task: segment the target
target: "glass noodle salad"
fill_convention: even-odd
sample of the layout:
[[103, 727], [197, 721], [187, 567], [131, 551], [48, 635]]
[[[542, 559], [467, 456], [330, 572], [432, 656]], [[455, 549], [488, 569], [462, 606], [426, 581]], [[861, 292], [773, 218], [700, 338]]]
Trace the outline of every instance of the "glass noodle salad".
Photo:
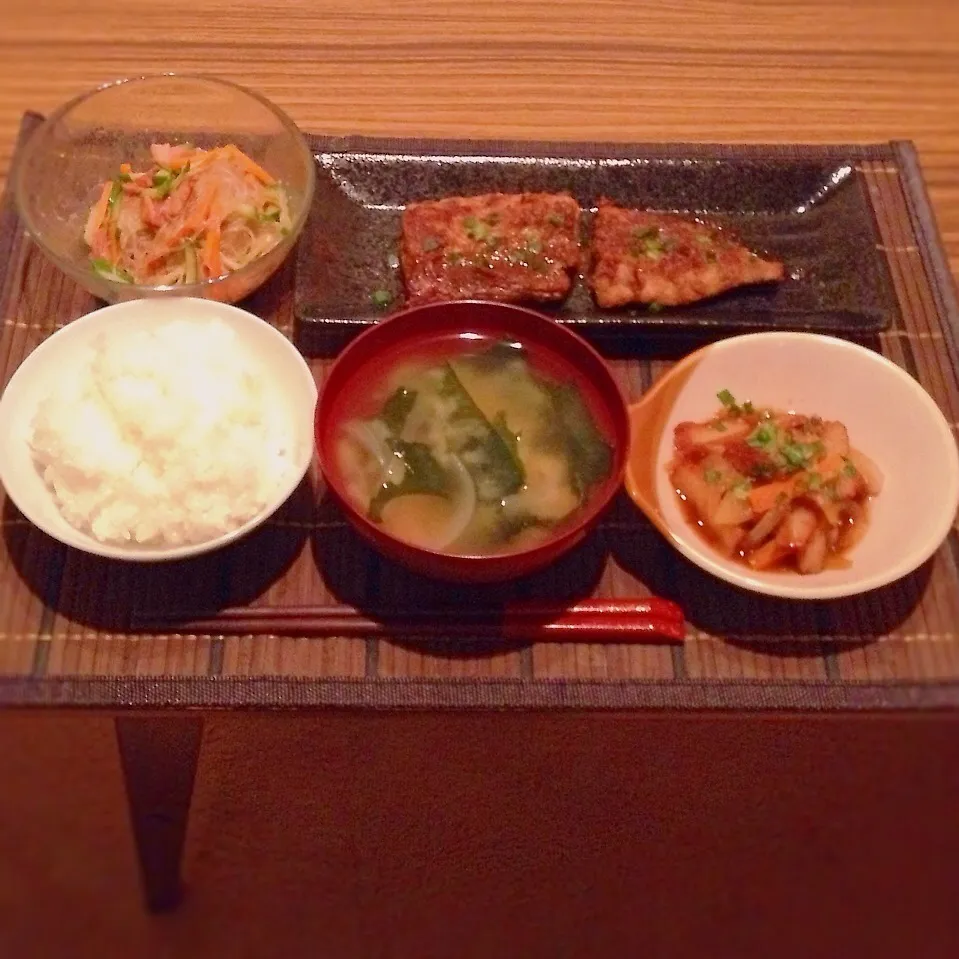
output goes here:
[[84, 234], [95, 272], [110, 280], [147, 285], [188, 284], [229, 274], [269, 251], [292, 227], [286, 190], [268, 173], [233, 144], [206, 150], [187, 145], [152, 144], [150, 150], [154, 164], [146, 171], [134, 172], [129, 163], [121, 164], [118, 176], [104, 183], [99, 198], [89, 213]]

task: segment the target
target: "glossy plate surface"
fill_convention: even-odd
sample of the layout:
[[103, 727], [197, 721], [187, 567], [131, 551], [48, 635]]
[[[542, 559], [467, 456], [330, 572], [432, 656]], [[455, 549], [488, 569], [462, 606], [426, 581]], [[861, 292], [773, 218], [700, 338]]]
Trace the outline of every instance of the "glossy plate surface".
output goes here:
[[701, 217], [732, 229], [751, 249], [782, 259], [788, 276], [781, 284], [742, 288], [693, 306], [653, 312], [644, 307], [599, 310], [581, 277], [564, 303], [543, 308], [564, 323], [604, 329], [738, 331], [772, 328], [862, 334], [878, 332], [900, 316], [866, 186], [857, 165], [864, 157], [881, 154], [888, 147], [739, 147], [716, 145], [659, 146], [403, 140], [310, 137], [318, 168], [312, 215], [301, 242], [297, 270], [296, 304], [301, 345], [311, 350], [311, 335], [326, 329], [347, 330], [372, 324], [385, 314], [371, 302], [371, 293], [384, 289], [393, 297], [389, 313], [404, 306], [402, 279], [395, 264], [402, 211], [407, 201], [498, 191], [569, 191], [580, 201], [584, 239], [589, 239], [592, 210], [602, 195], [627, 206]]

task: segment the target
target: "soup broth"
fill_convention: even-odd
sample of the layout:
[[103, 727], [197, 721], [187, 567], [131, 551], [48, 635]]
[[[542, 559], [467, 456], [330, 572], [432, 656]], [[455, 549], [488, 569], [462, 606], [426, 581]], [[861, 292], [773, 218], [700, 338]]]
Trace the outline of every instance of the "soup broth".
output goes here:
[[609, 477], [612, 467], [611, 423], [606, 422], [587, 382], [553, 356], [533, 355], [520, 343], [468, 334], [429, 341], [414, 353], [391, 354], [358, 373], [356, 391], [341, 398], [332, 420], [337, 424], [336, 469], [352, 505], [391, 535], [424, 548], [464, 555], [485, 555], [519, 551], [549, 540], [565, 529]]

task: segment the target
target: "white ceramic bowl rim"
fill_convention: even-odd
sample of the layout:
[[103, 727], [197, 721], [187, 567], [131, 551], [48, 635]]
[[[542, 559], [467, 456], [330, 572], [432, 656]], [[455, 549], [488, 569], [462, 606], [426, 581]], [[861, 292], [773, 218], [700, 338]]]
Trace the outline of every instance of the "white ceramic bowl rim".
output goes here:
[[[207, 299], [178, 297], [171, 299], [140, 299], [109, 305], [82, 316], [59, 329], [30, 353], [14, 373], [0, 399], [0, 427], [6, 427], [0, 438], [0, 481], [9, 498], [32, 524], [60, 542], [96, 556], [139, 562], [179, 560], [217, 550], [245, 536], [271, 516], [292, 494], [302, 481], [313, 459], [313, 420], [317, 389], [310, 367], [296, 348], [278, 329], [262, 319], [235, 306]], [[39, 476], [29, 485], [42, 490], [51, 509], [40, 509], [36, 498], [14, 474], [8, 453], [12, 446], [21, 442], [10, 427], [19, 420], [9, 402], [30, 402], [18, 400], [23, 388], [46, 362], [80, 340], [91, 337], [109, 323], [123, 321], [122, 316], [173, 314], [185, 310], [194, 316], [224, 319], [239, 330], [240, 343], [247, 342], [251, 337], [242, 333], [243, 326], [256, 339], [275, 346], [278, 355], [277, 376], [286, 391], [293, 382], [295, 392], [301, 392], [300, 402], [291, 401], [291, 410], [298, 419], [297, 430], [298, 454], [294, 470], [269, 505], [237, 528], [207, 541], [168, 547], [126, 546], [101, 542], [71, 525], [58, 513], [51, 494]], [[48, 521], [43, 512], [56, 513], [55, 521]], [[23, 413], [32, 418], [32, 410], [25, 409]]]

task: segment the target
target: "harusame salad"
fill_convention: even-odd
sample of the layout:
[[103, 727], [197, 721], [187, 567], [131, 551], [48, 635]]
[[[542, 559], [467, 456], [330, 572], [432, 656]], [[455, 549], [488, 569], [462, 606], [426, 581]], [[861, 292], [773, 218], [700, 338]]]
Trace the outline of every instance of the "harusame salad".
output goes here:
[[104, 183], [99, 198], [90, 211], [84, 232], [94, 270], [110, 280], [149, 285], [188, 284], [232, 273], [271, 249], [292, 227], [286, 190], [267, 172], [233, 144], [206, 150], [187, 145], [152, 144], [150, 150], [154, 165], [145, 171], [135, 172], [128, 163], [121, 164], [118, 175]]
[[867, 501], [881, 491], [883, 479], [878, 467], [864, 454], [850, 446], [847, 430], [842, 423], [802, 414], [755, 407], [750, 402], [739, 404], [727, 389], [717, 394], [723, 407], [707, 422], [682, 422], [674, 430], [675, 455], [669, 466], [670, 478], [693, 520], [718, 550], [729, 558], [739, 558], [755, 569], [791, 568], [807, 574], [819, 572], [858, 541], [867, 529]]

